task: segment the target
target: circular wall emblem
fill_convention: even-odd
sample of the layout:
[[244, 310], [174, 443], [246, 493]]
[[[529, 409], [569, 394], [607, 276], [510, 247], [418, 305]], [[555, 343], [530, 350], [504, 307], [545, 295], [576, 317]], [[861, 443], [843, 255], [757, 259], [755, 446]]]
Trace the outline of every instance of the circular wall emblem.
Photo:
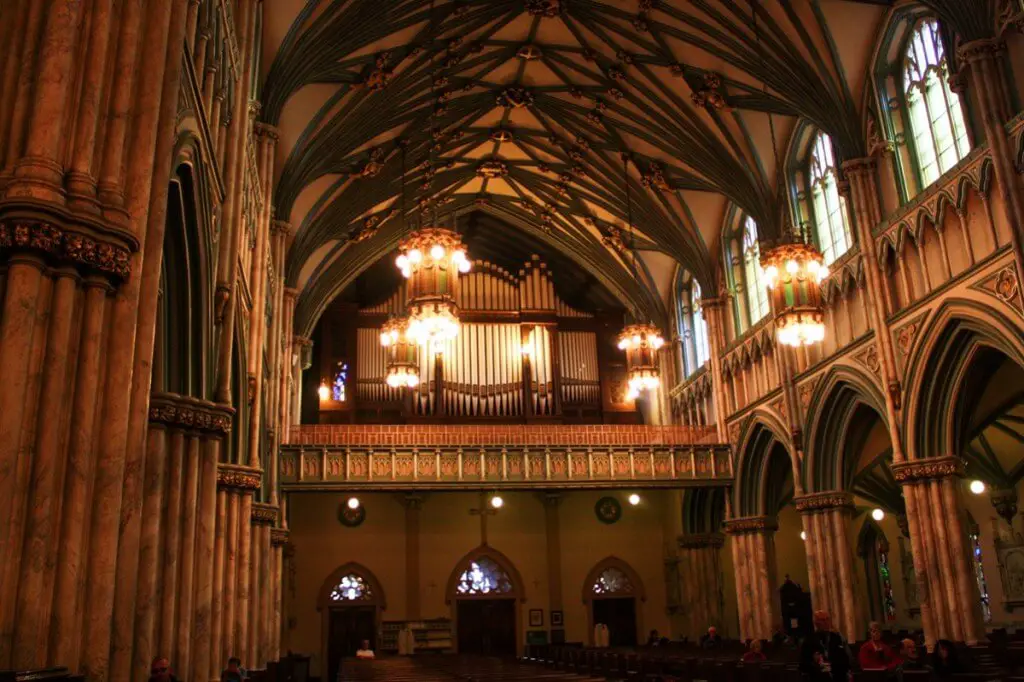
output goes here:
[[366, 516], [365, 505], [360, 505], [354, 509], [350, 508], [345, 501], [339, 505], [338, 514], [338, 519], [341, 524], [347, 527], [354, 528], [360, 526], [365, 520]]
[[622, 513], [622, 509], [618, 500], [613, 497], [602, 497], [597, 502], [595, 506], [595, 513], [599, 521], [608, 524], [616, 523], [621, 517]]

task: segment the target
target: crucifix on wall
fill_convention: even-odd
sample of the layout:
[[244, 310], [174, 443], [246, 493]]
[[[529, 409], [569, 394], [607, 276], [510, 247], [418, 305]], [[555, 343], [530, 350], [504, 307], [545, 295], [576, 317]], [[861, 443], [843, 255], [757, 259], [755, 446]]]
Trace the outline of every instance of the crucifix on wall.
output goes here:
[[487, 546], [487, 517], [498, 514], [498, 510], [502, 504], [502, 498], [496, 495], [489, 500], [484, 492], [480, 492], [479, 503], [478, 508], [471, 508], [469, 511], [470, 515], [476, 515], [480, 517], [480, 524], [481, 546]]

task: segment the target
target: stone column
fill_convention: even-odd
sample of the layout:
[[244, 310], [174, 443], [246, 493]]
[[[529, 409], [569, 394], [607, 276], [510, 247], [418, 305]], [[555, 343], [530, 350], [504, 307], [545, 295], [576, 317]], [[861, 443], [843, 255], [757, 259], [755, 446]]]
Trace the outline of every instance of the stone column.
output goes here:
[[406, 619], [415, 620], [421, 618], [421, 585], [420, 520], [423, 501], [423, 497], [416, 495], [405, 495], [402, 501], [405, 508], [405, 577], [406, 599]]
[[695, 639], [705, 633], [708, 627], [714, 626], [723, 631], [722, 615], [723, 611], [722, 576], [719, 552], [724, 543], [724, 535], [717, 533], [702, 534], [682, 535], [678, 538], [681, 591], [683, 603], [688, 607], [689, 630], [686, 634]]
[[892, 466], [893, 476], [902, 488], [907, 510], [915, 573], [927, 648], [931, 650], [938, 638], [975, 644], [984, 637], [979, 599], [966, 523], [966, 514], [962, 497], [963, 461], [954, 456], [913, 460]]
[[709, 370], [712, 380], [712, 396], [715, 413], [715, 422], [719, 442], [728, 442], [728, 435], [726, 426], [727, 410], [726, 405], [724, 381], [721, 362], [722, 354], [725, 344], [725, 337], [723, 321], [727, 308], [728, 297], [705, 297], [701, 299], [702, 310], [708, 327], [709, 347]]
[[273, 549], [273, 557], [271, 582], [273, 593], [273, 604], [271, 618], [270, 631], [271, 643], [270, 660], [280, 660], [283, 632], [283, 628], [286, 624], [283, 618], [284, 609], [283, 602], [285, 588], [284, 555], [284, 548], [288, 542], [288, 531], [283, 528], [274, 528], [271, 532], [271, 542]]
[[849, 641], [858, 641], [865, 630], [865, 624], [859, 622], [852, 553], [848, 536], [850, 515], [854, 509], [852, 497], [849, 493], [834, 491], [807, 495], [796, 498], [795, 504], [801, 516], [806, 537], [805, 544], [814, 608], [829, 611], [834, 624]]
[[238, 656], [248, 664], [244, 657], [248, 643], [245, 623], [248, 619], [249, 563], [249, 545], [252, 509], [252, 495], [261, 486], [261, 472], [256, 469], [235, 464], [220, 463], [218, 469], [218, 486], [224, 489], [226, 513], [218, 515], [216, 544], [221, 544], [220, 536], [223, 530], [223, 548], [222, 557], [216, 557], [215, 574], [220, 573], [221, 583], [215, 586], [215, 593], [219, 592], [221, 598], [219, 612], [215, 609], [215, 625], [214, 634], [220, 634], [220, 644], [214, 641], [213, 650], [220, 653], [211, 663], [211, 667], [220, 669], [229, 656]]
[[547, 572], [549, 596], [549, 611], [564, 611], [561, 556], [562, 552], [561, 533], [559, 507], [563, 499], [563, 495], [556, 493], [544, 493], [545, 517], [545, 529], [547, 556]]
[[732, 547], [737, 585], [737, 595], [740, 618], [740, 639], [770, 639], [778, 619], [778, 588], [775, 577], [774, 534], [778, 527], [775, 518], [760, 516], [738, 518], [725, 521], [724, 532], [732, 538]]
[[960, 62], [967, 65], [970, 71], [972, 88], [976, 91], [981, 121], [993, 156], [993, 167], [1008, 221], [1012, 228], [1012, 242], [1017, 264], [1018, 279], [1024, 283], [1024, 190], [1016, 166], [1016, 154], [1007, 132], [1006, 126], [1010, 112], [1007, 87], [1001, 57], [1006, 45], [999, 39], [982, 39], [960, 44], [958, 51]]
[[270, 619], [273, 597], [271, 578], [271, 565], [273, 561], [273, 549], [271, 545], [271, 528], [277, 523], [278, 509], [276, 505], [259, 503], [253, 505], [252, 513], [253, 535], [253, 603], [250, 610], [252, 622], [250, 636], [251, 661], [247, 664], [256, 669], [265, 668], [268, 661], [277, 659], [271, 658], [270, 645]]

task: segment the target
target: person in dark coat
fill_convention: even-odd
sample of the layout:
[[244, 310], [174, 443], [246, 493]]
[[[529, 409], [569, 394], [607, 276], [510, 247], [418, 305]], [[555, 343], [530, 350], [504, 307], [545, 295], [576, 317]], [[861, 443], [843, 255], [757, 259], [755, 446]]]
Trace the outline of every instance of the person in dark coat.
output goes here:
[[813, 682], [848, 682], [851, 678], [851, 653], [844, 638], [837, 632], [833, 631], [829, 614], [824, 611], [816, 611], [813, 617], [815, 631], [805, 639], [801, 648], [800, 669]]
[[713, 626], [708, 628], [707, 634], [702, 637], [700, 645], [704, 649], [716, 649], [720, 647], [722, 643], [722, 639], [718, 634], [716, 628]]
[[171, 673], [169, 661], [167, 658], [159, 656], [154, 658], [151, 664], [151, 674], [148, 682], [178, 682], [176, 677]]
[[965, 672], [965, 668], [959, 660], [955, 646], [950, 640], [940, 639], [936, 643], [932, 653], [932, 668], [933, 676], [939, 678], [950, 678], [956, 673]]

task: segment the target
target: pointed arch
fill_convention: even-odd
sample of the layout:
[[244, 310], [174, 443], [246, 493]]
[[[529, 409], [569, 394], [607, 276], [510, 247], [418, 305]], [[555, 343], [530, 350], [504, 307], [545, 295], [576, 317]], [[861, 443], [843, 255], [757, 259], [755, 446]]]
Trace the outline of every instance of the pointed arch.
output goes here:
[[[457, 599], [470, 599], [479, 597], [514, 598], [525, 604], [527, 598], [523, 580], [518, 570], [508, 557], [498, 550], [488, 545], [481, 545], [465, 555], [458, 561], [449, 577], [446, 588], [446, 604], [452, 604]], [[511, 589], [492, 595], [460, 594], [458, 590], [462, 576], [474, 563], [483, 560], [490, 560], [507, 576]]]
[[1024, 342], [1019, 331], [1019, 325], [989, 305], [964, 299], [951, 299], [942, 304], [926, 325], [907, 365], [906, 380], [906, 405], [903, 413], [906, 445], [912, 458], [934, 457], [959, 453], [969, 435], [967, 421], [971, 395], [990, 378], [985, 372], [968, 372], [973, 367], [991, 367], [994, 359], [1000, 354], [1024, 368]]
[[[778, 417], [765, 409], [754, 411], [741, 431], [735, 480], [739, 483], [734, 489], [733, 514], [738, 517], [768, 515], [773, 515], [779, 510], [770, 508], [783, 506], [793, 494], [792, 488], [787, 491], [784, 486], [787, 471], [792, 472], [790, 440], [786, 428]], [[780, 469], [780, 461], [785, 456], [786, 472]], [[769, 500], [769, 490], [773, 490], [774, 499]], [[781, 482], [783, 487], [774, 487]]]
[[588, 613], [588, 636], [590, 644], [594, 645], [594, 630], [595, 624], [594, 601], [605, 599], [634, 599], [636, 642], [642, 642], [643, 624], [643, 605], [646, 601], [647, 595], [642, 579], [629, 563], [612, 554], [596, 563], [587, 574], [582, 586], [582, 599]]
[[[318, 592], [317, 601], [317, 609], [321, 610], [335, 606], [343, 606], [349, 603], [375, 606], [382, 610], [386, 610], [387, 604], [385, 593], [382, 585], [373, 572], [365, 566], [356, 562], [349, 562], [338, 567], [325, 578]], [[364, 587], [363, 595], [353, 599], [345, 598], [338, 599], [333, 594], [345, 578], [357, 577]]]
[[884, 398], [876, 382], [870, 375], [850, 365], [834, 365], [818, 383], [812, 395], [806, 417], [807, 428], [804, 445], [805, 453], [801, 474], [807, 493], [846, 489], [850, 486], [857, 462], [857, 455], [868, 433], [859, 433], [860, 439], [850, 439], [858, 425], [868, 425], [876, 418], [887, 424]]

